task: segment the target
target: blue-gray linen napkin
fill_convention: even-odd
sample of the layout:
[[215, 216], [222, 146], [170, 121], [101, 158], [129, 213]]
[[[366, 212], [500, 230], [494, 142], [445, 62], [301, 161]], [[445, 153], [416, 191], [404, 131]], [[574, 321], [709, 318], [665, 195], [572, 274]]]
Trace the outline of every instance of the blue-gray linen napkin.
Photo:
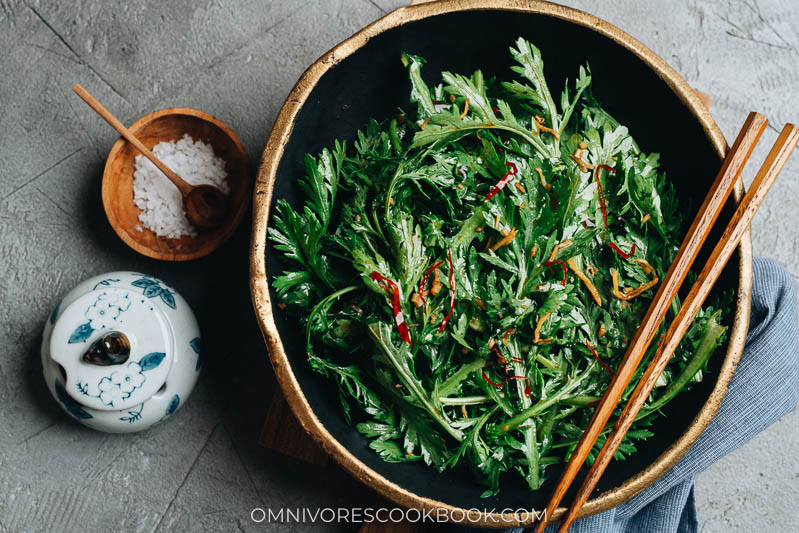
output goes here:
[[[753, 266], [753, 285], [750, 326], [743, 355], [723, 402], [712, 422], [694, 445], [676, 465], [648, 488], [620, 506], [575, 522], [569, 531], [573, 533], [692, 533], [699, 530], [694, 491], [696, 477], [713, 463], [749, 440], [784, 415], [795, 409], [799, 392], [799, 319], [797, 314], [796, 285], [787, 271], [775, 261], [756, 257]], [[554, 533], [557, 529], [557, 523], [546, 528], [546, 533]], [[522, 529], [511, 529], [506, 533], [520, 533]]]

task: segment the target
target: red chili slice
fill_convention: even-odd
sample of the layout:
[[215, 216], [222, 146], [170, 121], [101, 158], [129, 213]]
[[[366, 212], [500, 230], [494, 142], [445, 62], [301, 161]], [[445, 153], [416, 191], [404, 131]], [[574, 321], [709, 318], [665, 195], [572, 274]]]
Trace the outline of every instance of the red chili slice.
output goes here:
[[531, 392], [531, 379], [526, 376], [519, 376], [517, 375], [511, 376], [499, 383], [493, 382], [486, 374], [483, 368], [482, 373], [483, 379], [493, 386], [497, 388], [501, 388], [507, 383], [512, 380], [525, 380], [528, 382], [525, 388], [524, 393], [526, 397], [529, 397]]
[[625, 253], [612, 241], [608, 243], [611, 248], [620, 256], [625, 260], [630, 258], [635, 252], [636, 248], [636, 244], [634, 242], [629, 253]]
[[423, 292], [427, 281], [429, 277], [435, 269], [443, 263], [443, 260], [438, 260], [429, 268], [425, 272], [419, 286], [418, 291], [418, 297], [423, 303], [427, 303], [426, 302]]
[[567, 276], [568, 270], [566, 262], [563, 260], [555, 260], [553, 261], [547, 261], [542, 264], [545, 266], [551, 266], [560, 263], [562, 266], [564, 275], [563, 279], [561, 283], [565, 287], [567, 283]]
[[408, 328], [405, 322], [401, 307], [399, 288], [396, 283], [375, 271], [370, 274], [371, 279], [385, 282], [392, 288], [393, 294], [393, 314], [395, 322], [398, 328], [401, 339], [410, 345], [412, 345]]
[[500, 180], [490, 191], [485, 198], [483, 202], [487, 202], [494, 196], [502, 190], [517, 172], [517, 168], [515, 164], [511, 162], [507, 162], [506, 165], [509, 169], [508, 171]]
[[606, 230], [608, 229], [608, 225], [607, 212], [605, 198], [601, 184], [598, 173], [600, 169], [604, 169], [611, 173], [615, 174], [616, 170], [611, 167], [607, 165], [602, 164], [597, 166], [594, 171], [594, 175], [598, 188], [599, 195], [600, 201], [600, 205], [603, 217], [604, 225]]
[[585, 344], [602, 367], [603, 367], [612, 377], [613, 373], [611, 369], [600, 357], [596, 351], [586, 339]]
[[439, 329], [439, 333], [443, 332], [443, 331], [452, 315], [453, 314], [456, 297], [456, 287], [455, 274], [450, 250], [448, 250], [447, 257], [448, 257], [449, 267], [450, 272], [449, 275], [449, 282], [451, 295], [450, 302], [450, 308], [449, 312], [443, 320]]

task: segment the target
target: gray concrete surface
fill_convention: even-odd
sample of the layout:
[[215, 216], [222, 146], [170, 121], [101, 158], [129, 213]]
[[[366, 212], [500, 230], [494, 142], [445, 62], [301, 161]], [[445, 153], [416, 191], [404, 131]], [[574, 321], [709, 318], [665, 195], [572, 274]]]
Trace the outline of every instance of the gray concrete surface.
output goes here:
[[[253, 507], [345, 506], [372, 500], [371, 494], [334, 467], [324, 473], [260, 449], [255, 442], [274, 383], [250, 307], [247, 282], [247, 223], [219, 253], [187, 265], [152, 262], [130, 251], [111, 231], [100, 206], [99, 181], [105, 156], [116, 135], [69, 91], [78, 80], [127, 123], [157, 108], [190, 105], [224, 119], [241, 137], [253, 161], [257, 163], [279, 106], [302, 71], [324, 51], [389, 10], [404, 4], [403, 0], [278, 1], [236, 0], [136, 2], [0, 0], [0, 342], [0, 532], [132, 531], [266, 531], [248, 518]], [[41, 381], [38, 354], [41, 326], [57, 297], [86, 276], [114, 269], [136, 269], [162, 277], [184, 294], [200, 316], [208, 352], [206, 371], [191, 400], [167, 423], [143, 434], [127, 437], [98, 434], [72, 423], [50, 398]], [[729, 139], [750, 109], [763, 110], [776, 125], [798, 117], [799, 20], [793, 0], [710, 1], [571, 0], [566, 3], [599, 15], [636, 36], [666, 59], [697, 88], [715, 96], [713, 113]], [[699, 477], [697, 492], [702, 531], [795, 531], [799, 520], [799, 467], [795, 457], [799, 416], [794, 412]], [[799, 280], [799, 233], [795, 208], [799, 193], [799, 158], [792, 159], [754, 225], [755, 253], [780, 259]], [[766, 146], [777, 136], [772, 128], [765, 134]], [[353, 530], [345, 525], [327, 530]], [[212, 325], [222, 321], [227, 331]]]

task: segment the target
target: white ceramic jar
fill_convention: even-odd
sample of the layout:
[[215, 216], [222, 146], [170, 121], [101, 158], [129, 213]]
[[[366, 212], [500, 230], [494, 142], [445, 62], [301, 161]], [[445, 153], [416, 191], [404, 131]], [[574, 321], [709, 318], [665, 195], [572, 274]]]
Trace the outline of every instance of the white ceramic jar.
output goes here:
[[197, 380], [202, 361], [199, 327], [193, 313], [186, 302], [178, 293], [158, 279], [134, 272], [112, 272], [87, 279], [70, 291], [53, 310], [45, 326], [41, 351], [44, 375], [49, 390], [65, 411], [82, 424], [101, 431], [118, 433], [142, 431], [168, 417], [186, 401]]

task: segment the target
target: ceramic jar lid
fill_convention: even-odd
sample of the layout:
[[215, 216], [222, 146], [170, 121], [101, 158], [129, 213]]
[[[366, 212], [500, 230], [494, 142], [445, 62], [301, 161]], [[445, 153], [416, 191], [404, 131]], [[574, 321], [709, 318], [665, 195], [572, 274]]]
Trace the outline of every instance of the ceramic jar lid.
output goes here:
[[[171, 327], [164, 313], [143, 295], [124, 288], [101, 286], [100, 288], [80, 296], [66, 308], [53, 330], [50, 342], [51, 357], [64, 368], [67, 377], [65, 389], [75, 400], [91, 408], [102, 410], [118, 410], [132, 407], [151, 397], [164, 383], [172, 365], [174, 346]], [[94, 358], [86, 355], [93, 344], [101, 343], [111, 333], [124, 335], [125, 342], [129, 345], [129, 353], [134, 355], [117, 364], [109, 364], [100, 356]], [[98, 351], [102, 354], [105, 350], [100, 347]]]
[[68, 293], [53, 312], [44, 332], [42, 354], [45, 377], [54, 396], [70, 414], [82, 423], [103, 431], [124, 432], [144, 429], [170, 415], [188, 396], [196, 381], [201, 364], [199, 329], [195, 317], [185, 301], [178, 293], [156, 278], [132, 272], [113, 272], [86, 280]]

